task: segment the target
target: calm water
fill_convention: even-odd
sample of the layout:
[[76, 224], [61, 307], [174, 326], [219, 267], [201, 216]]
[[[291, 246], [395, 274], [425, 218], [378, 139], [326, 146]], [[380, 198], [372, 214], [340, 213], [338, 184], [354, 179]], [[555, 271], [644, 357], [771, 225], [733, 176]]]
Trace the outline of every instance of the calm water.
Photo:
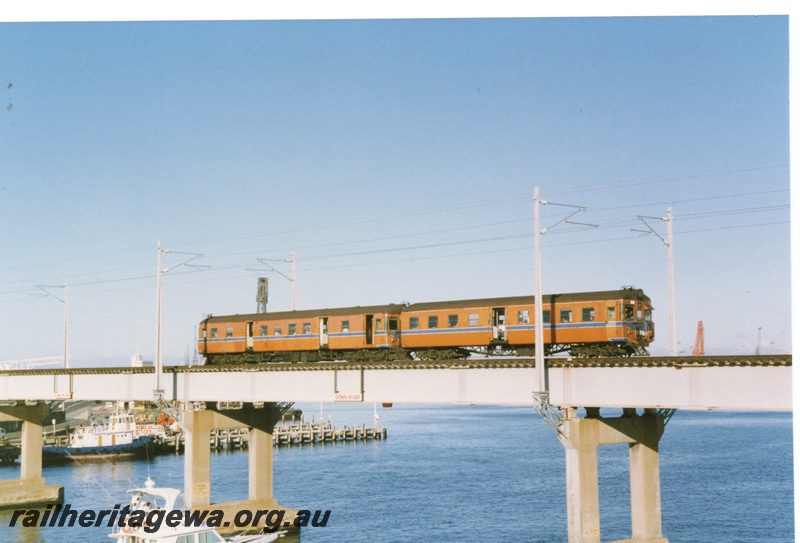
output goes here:
[[[388, 428], [389, 440], [369, 443], [332, 444], [275, 449], [274, 490], [280, 504], [297, 508], [333, 510], [327, 528], [306, 528], [298, 538], [304, 542], [452, 542], [477, 541], [545, 543], [566, 541], [564, 450], [551, 430], [528, 408], [398, 406], [379, 410], [380, 422]], [[671, 543], [793, 542], [792, 414], [678, 412], [669, 423], [661, 445], [663, 531]], [[104, 509], [123, 502], [126, 489], [142, 484], [149, 473], [159, 485], [183, 486], [183, 456], [160, 456], [151, 461], [44, 468], [46, 482], [65, 486], [66, 501], [75, 509]], [[627, 445], [600, 447], [602, 540], [609, 541], [630, 537]], [[0, 543], [91, 543], [109, 541], [106, 528], [9, 529], [9, 512], [0, 512]], [[212, 454], [212, 501], [247, 499], [247, 452]], [[373, 406], [324, 406], [336, 425], [372, 423]], [[19, 467], [0, 467], [0, 479], [17, 478]], [[319, 405], [300, 405], [308, 416], [319, 411]]]

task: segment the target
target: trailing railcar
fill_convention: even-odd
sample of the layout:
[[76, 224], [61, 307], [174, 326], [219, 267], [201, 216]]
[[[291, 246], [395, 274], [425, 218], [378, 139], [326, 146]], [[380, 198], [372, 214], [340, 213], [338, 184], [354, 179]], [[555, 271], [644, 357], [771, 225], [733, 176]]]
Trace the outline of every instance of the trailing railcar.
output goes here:
[[399, 318], [403, 305], [390, 304], [379, 306], [358, 307], [249, 314], [227, 316], [210, 316], [202, 321], [199, 329], [198, 352], [204, 356], [208, 364], [260, 363], [277, 361], [286, 362], [306, 362], [343, 359], [356, 360], [397, 358], [400, 345]]

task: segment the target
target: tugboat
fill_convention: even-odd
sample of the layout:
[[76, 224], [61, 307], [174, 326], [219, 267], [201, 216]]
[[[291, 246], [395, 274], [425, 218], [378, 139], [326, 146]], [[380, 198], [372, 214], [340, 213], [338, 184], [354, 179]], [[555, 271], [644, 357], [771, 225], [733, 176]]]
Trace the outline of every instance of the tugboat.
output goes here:
[[11, 445], [7, 437], [4, 429], [0, 427], [0, 464], [9, 464], [14, 463], [20, 454], [20, 450], [18, 447]]
[[153, 439], [152, 435], [137, 435], [136, 428], [136, 423], [132, 414], [126, 411], [115, 411], [109, 418], [108, 424], [94, 424], [77, 427], [71, 435], [67, 446], [43, 446], [43, 461], [53, 463], [74, 460], [102, 460], [134, 457], [145, 454]]
[[[160, 522], [157, 526], [147, 527], [146, 523], [140, 526], [133, 526], [125, 520], [122, 527], [116, 526], [109, 536], [118, 543], [180, 543], [191, 542], [214, 543], [269, 543], [278, 539], [284, 532], [236, 536], [228, 539], [224, 538], [213, 528], [201, 523], [196, 526], [188, 526], [180, 523], [176, 526], [169, 526], [167, 522]], [[153, 511], [164, 512], [158, 516], [162, 519], [169, 518], [172, 511], [189, 511], [184, 507], [178, 507], [178, 501], [182, 494], [180, 490], [171, 487], [157, 488], [153, 480], [148, 477], [143, 487], [133, 489], [126, 492], [131, 495], [129, 519], [144, 518]]]

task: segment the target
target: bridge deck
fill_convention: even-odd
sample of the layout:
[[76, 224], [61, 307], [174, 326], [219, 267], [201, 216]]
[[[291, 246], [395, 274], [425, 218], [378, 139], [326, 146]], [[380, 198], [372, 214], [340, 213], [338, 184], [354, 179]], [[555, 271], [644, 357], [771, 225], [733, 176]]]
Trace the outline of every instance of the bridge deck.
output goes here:
[[[166, 398], [181, 401], [262, 401], [331, 402], [335, 401], [515, 405], [532, 405], [535, 383], [535, 360], [530, 358], [503, 358], [436, 361], [338, 362], [303, 364], [271, 364], [239, 366], [166, 367], [162, 379]], [[546, 361], [551, 404], [561, 406], [636, 407], [695, 409], [792, 410], [791, 355], [744, 356], [593, 358], [577, 359], [555, 358]], [[151, 400], [155, 384], [154, 369], [120, 367], [35, 370], [0, 370], [0, 401], [71, 399], [76, 400]]]

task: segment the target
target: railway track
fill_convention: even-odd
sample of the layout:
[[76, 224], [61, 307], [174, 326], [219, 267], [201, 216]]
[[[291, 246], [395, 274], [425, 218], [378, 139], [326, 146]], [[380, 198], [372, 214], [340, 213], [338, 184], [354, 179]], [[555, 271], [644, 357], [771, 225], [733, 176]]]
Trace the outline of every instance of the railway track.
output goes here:
[[[370, 362], [345, 362], [279, 363], [240, 365], [205, 366], [172, 366], [163, 368], [168, 373], [249, 372], [359, 370], [452, 369], [505, 368], [535, 368], [535, 358], [475, 358], [460, 360], [411, 361], [407, 360]], [[648, 357], [548, 358], [547, 365], [551, 368], [590, 368], [671, 367], [677, 369], [703, 367], [751, 367], [792, 366], [792, 354], [782, 355], [730, 355], [716, 356]], [[154, 368], [109, 367], [101, 368], [42, 369], [22, 370], [0, 370], [0, 375], [70, 375], [93, 374], [141, 374], [154, 373]]]

